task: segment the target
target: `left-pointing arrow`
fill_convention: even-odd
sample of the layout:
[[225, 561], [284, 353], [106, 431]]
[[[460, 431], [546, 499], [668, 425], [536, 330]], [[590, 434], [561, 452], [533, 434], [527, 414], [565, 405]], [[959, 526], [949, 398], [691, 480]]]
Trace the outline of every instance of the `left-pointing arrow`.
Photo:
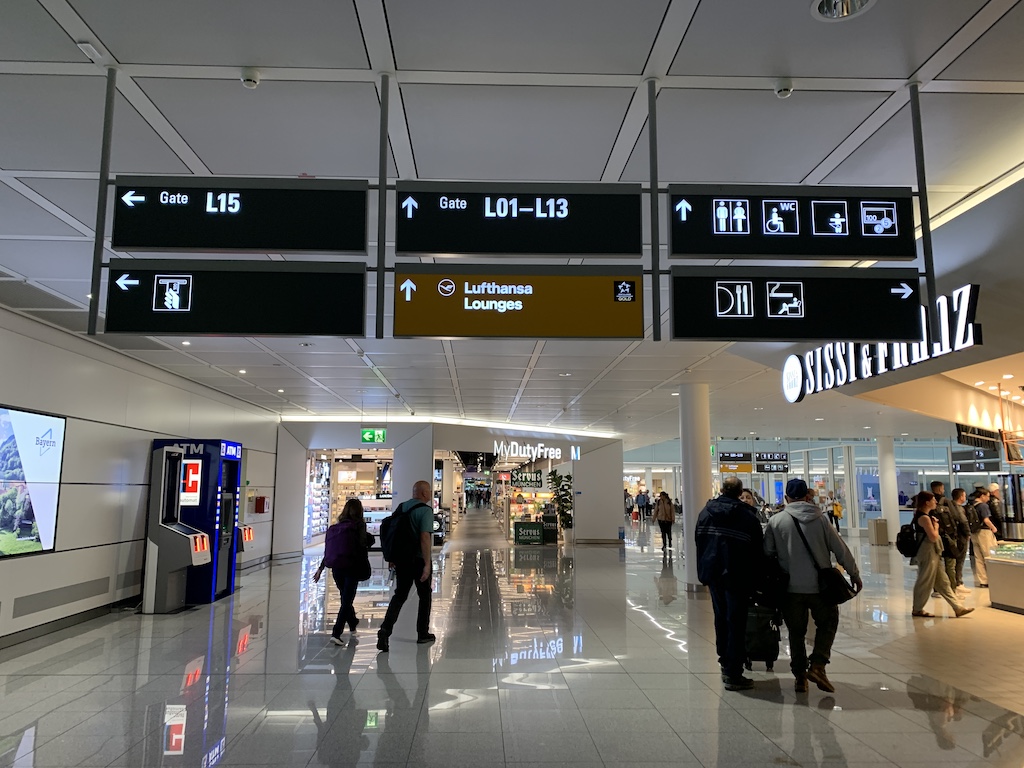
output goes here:
[[136, 194], [135, 190], [130, 190], [120, 199], [129, 207], [135, 207], [135, 203], [142, 203], [146, 201], [146, 197], [140, 194]]
[[127, 291], [132, 286], [138, 286], [141, 282], [137, 279], [132, 279], [127, 272], [115, 281], [115, 284], [123, 291]]

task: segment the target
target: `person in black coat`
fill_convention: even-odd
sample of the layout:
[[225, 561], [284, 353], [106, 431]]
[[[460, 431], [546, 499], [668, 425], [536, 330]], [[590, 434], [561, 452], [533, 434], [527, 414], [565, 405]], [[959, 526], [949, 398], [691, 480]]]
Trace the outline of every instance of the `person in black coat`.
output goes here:
[[699, 515], [696, 526], [696, 546], [698, 579], [709, 588], [715, 617], [716, 646], [726, 690], [743, 690], [753, 687], [753, 681], [742, 674], [746, 653], [745, 636], [748, 606], [763, 560], [763, 534], [754, 510], [739, 499], [744, 487], [738, 477], [727, 477], [722, 484], [722, 493], [718, 498], [710, 500]]
[[352, 635], [356, 635], [356, 627], [360, 623], [354, 608], [354, 601], [359, 581], [368, 579], [371, 574], [368, 557], [368, 550], [374, 543], [374, 537], [367, 532], [362, 505], [358, 499], [348, 499], [337, 522], [328, 528], [325, 544], [325, 555], [313, 577], [314, 582], [318, 582], [325, 568], [329, 568], [341, 595], [340, 610], [331, 634], [331, 643], [342, 645], [341, 635], [347, 623]]

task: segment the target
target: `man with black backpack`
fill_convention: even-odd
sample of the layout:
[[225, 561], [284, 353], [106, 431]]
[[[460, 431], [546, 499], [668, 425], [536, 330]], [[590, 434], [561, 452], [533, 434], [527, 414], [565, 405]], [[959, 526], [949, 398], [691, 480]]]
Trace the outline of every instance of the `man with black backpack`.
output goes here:
[[431, 483], [422, 479], [414, 484], [411, 499], [401, 503], [381, 525], [381, 541], [384, 557], [395, 570], [396, 586], [378, 633], [377, 650], [389, 652], [389, 638], [402, 608], [414, 583], [419, 600], [416, 623], [417, 643], [431, 643], [437, 638], [429, 630], [432, 589], [431, 585], [432, 569], [431, 548], [432, 544], [433, 514], [431, 502]]

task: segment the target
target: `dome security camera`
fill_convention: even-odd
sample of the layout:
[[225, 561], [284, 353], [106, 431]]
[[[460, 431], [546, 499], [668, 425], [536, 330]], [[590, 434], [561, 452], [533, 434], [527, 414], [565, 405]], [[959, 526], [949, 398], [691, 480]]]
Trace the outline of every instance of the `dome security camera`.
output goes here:
[[792, 94], [794, 89], [792, 81], [788, 79], [782, 79], [775, 82], [773, 89], [775, 95], [780, 99], [788, 99]]
[[241, 78], [240, 77], [243, 87], [247, 89], [256, 89], [260, 82], [260, 73], [258, 69], [250, 67], [246, 67], [242, 69]]

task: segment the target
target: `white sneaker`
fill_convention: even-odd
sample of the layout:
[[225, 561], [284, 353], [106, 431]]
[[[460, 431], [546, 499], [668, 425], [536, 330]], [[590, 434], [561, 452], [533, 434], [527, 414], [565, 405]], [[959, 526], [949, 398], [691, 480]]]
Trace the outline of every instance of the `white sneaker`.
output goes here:
[[968, 594], [972, 593], [973, 590], [972, 590], [964, 585], [961, 585], [957, 587], [957, 591], [960, 592], [964, 594]]

